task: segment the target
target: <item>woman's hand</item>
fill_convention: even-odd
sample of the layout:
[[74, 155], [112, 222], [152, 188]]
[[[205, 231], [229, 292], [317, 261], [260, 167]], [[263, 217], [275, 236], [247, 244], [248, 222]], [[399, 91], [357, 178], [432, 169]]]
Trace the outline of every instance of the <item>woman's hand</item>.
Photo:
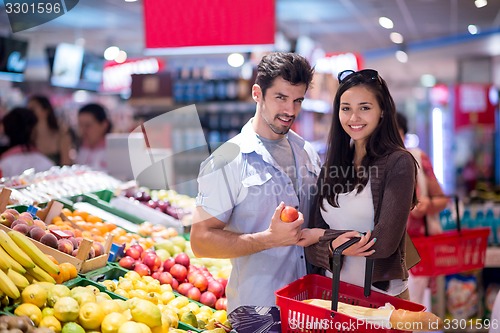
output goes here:
[[306, 228], [301, 230], [301, 235], [299, 240], [296, 245], [300, 246], [305, 247], [315, 244], [319, 242], [319, 238], [323, 236], [325, 232], [325, 229], [317, 228], [310, 229]]
[[416, 218], [421, 218], [427, 214], [431, 203], [430, 198], [426, 196], [422, 196], [418, 198], [418, 203], [410, 213]]
[[343, 255], [352, 256], [358, 256], [365, 257], [373, 254], [376, 250], [369, 250], [376, 242], [376, 238], [370, 240], [371, 235], [371, 231], [369, 231], [364, 235], [356, 231], [351, 231], [343, 234], [338, 237], [332, 241], [332, 245], [333, 249], [338, 247], [354, 237], [360, 237], [360, 241], [352, 245], [346, 249], [342, 253]]

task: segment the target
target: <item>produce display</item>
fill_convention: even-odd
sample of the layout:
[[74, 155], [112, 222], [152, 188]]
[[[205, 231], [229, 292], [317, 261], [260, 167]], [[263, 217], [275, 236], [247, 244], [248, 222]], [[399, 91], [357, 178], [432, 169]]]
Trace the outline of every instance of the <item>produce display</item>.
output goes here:
[[[94, 201], [76, 202], [84, 191], [63, 191], [57, 185], [50, 195], [40, 190], [44, 181], [62, 185], [62, 170], [32, 176], [30, 180], [39, 180], [31, 185], [21, 181], [23, 177], [10, 181], [18, 189], [12, 189], [7, 208], [0, 215], [0, 310], [10, 319], [0, 320], [0, 328], [6, 331], [19, 329], [23, 332], [54, 332], [58, 333], [93, 332], [117, 333], [140, 332], [150, 333], [171, 332], [228, 332], [232, 329], [227, 319], [225, 287], [231, 267], [229, 261], [195, 258], [191, 250], [189, 241], [174, 228], [145, 221], [138, 225], [138, 218], [127, 222], [134, 224], [136, 232], [131, 232], [105, 214], [99, 215], [100, 208], [107, 212], [107, 206], [93, 206]], [[149, 201], [156, 202], [158, 207], [146, 202], [143, 207], [169, 216], [173, 219], [181, 218], [189, 219], [194, 205], [194, 199], [179, 195], [172, 191], [153, 191], [138, 188], [136, 191], [153, 197]], [[124, 251], [117, 253], [115, 263], [107, 262], [111, 244]], [[119, 182], [103, 181], [108, 185], [113, 182], [113, 189], [120, 187]], [[87, 177], [90, 171], [81, 169], [79, 175]], [[74, 168], [71, 175], [65, 174], [65, 178], [76, 176]], [[120, 197], [136, 201], [136, 194], [132, 197]], [[92, 207], [87, 212], [83, 203]], [[41, 207], [27, 205], [42, 203]], [[36, 192], [28, 195], [29, 189]], [[22, 319], [29, 323], [23, 326]], [[92, 174], [99, 179], [100, 174]]]

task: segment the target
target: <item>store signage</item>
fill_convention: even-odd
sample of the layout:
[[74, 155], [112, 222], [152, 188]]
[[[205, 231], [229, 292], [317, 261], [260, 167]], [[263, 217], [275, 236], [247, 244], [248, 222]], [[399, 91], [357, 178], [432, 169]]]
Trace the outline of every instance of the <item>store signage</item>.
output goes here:
[[315, 67], [315, 71], [321, 73], [330, 73], [335, 76], [341, 71], [349, 69], [357, 71], [363, 68], [363, 60], [361, 55], [356, 53], [347, 52], [345, 53], [329, 53], [323, 58], [317, 59]]
[[105, 63], [103, 71], [102, 92], [120, 92], [127, 91], [130, 89], [132, 81], [131, 74], [152, 74], [160, 72], [165, 66], [163, 60], [152, 57], [149, 58], [145, 58], [131, 59], [119, 64], [113, 61]]
[[495, 123], [495, 113], [494, 115], [495, 106], [491, 102], [489, 96], [491, 88], [491, 85], [477, 84], [460, 84], [455, 87], [455, 129], [471, 125], [489, 125], [493, 126]]
[[243, 46], [274, 44], [275, 32], [275, 0], [236, 1], [232, 0], [186, 0], [182, 1], [174, 0], [144, 0], [145, 47], [149, 49], [168, 49], [184, 47]]

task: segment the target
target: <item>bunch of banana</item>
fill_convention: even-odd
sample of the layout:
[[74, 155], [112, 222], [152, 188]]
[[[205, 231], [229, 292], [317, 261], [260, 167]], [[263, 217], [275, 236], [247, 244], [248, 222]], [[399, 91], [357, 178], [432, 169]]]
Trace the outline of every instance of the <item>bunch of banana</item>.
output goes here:
[[59, 267], [54, 263], [39, 249], [34, 245], [28, 237], [17, 231], [12, 230], [7, 232], [0, 230], [0, 292], [13, 299], [20, 298], [20, 292], [25, 288], [33, 281], [45, 281], [55, 283], [54, 279], [49, 273], [55, 274], [59, 273]]

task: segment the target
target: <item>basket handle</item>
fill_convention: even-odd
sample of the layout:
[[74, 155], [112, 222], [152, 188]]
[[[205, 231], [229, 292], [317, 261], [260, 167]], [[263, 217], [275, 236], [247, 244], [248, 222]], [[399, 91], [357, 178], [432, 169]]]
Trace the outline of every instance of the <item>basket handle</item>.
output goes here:
[[[338, 308], [338, 301], [340, 278], [341, 262], [342, 256], [342, 252], [346, 249], [359, 241], [361, 237], [354, 237], [337, 247], [333, 252], [332, 269], [332, 304], [331, 302], [332, 317]], [[371, 286], [373, 266], [373, 259], [368, 259], [367, 257], [366, 262], [365, 276], [364, 287], [364, 294], [367, 298], [371, 292]]]

